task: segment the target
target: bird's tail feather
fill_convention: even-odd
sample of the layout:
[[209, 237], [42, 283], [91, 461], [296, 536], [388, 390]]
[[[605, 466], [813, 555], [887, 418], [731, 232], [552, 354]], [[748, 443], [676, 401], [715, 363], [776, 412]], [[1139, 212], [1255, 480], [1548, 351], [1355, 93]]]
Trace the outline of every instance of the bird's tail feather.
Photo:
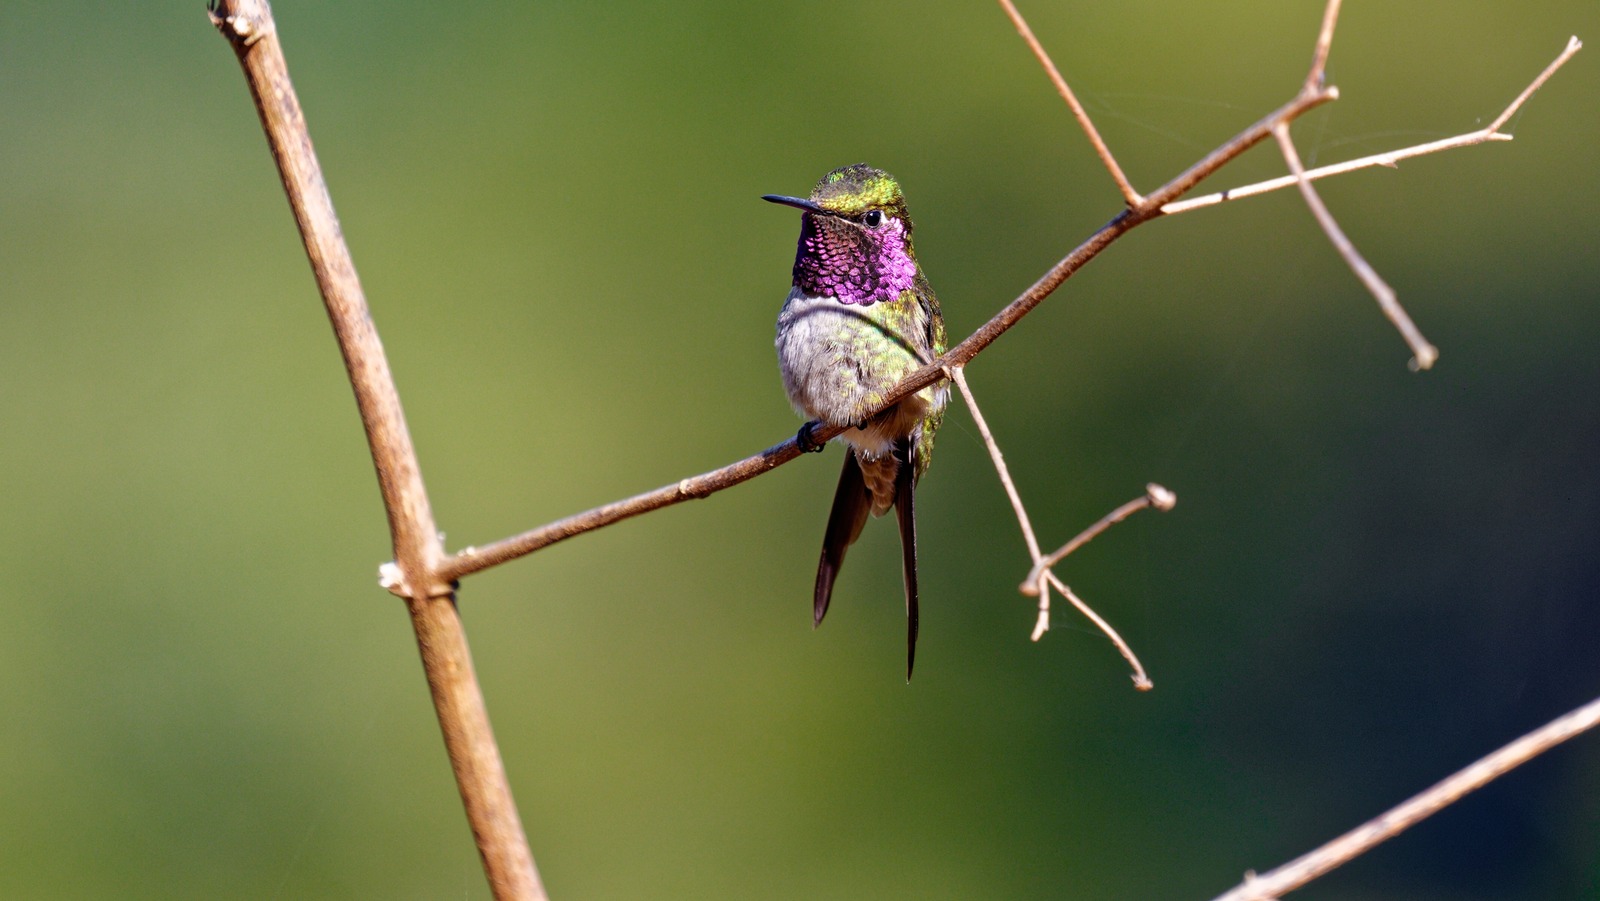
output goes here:
[[871, 506], [871, 500], [860, 465], [853, 449], [847, 449], [844, 464], [829, 516], [817, 573], [814, 595], [814, 625], [820, 625], [828, 609], [834, 583], [848, 547], [858, 538], [866, 520]]
[[896, 456], [902, 459], [896, 480], [895, 506], [900, 529], [908, 627], [907, 682], [911, 680], [919, 628], [919, 608], [917, 562], [917, 549], [914, 506], [915, 467], [910, 459], [908, 440], [896, 446]]

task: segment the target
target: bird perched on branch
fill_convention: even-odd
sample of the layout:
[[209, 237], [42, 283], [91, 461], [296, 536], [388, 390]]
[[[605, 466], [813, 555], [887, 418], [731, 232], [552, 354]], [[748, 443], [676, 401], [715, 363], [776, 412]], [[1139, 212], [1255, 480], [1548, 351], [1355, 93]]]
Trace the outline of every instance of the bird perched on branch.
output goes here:
[[[806, 198], [766, 194], [763, 199], [803, 210], [791, 290], [778, 317], [776, 347], [789, 400], [801, 414], [825, 425], [849, 427], [840, 437], [847, 446], [844, 465], [828, 519], [814, 591], [814, 624], [821, 625], [846, 550], [858, 537], [869, 513], [880, 517], [893, 507], [900, 526], [908, 624], [907, 680], [914, 664], [919, 614], [913, 490], [930, 463], [935, 434], [943, 418], [948, 393], [942, 381], [906, 397], [884, 410], [878, 409], [898, 382], [945, 351], [945, 329], [939, 305], [917, 260], [912, 240], [913, 227], [899, 183], [890, 175], [863, 163], [829, 171]], [[808, 421], [797, 437], [803, 450], [820, 451]]]

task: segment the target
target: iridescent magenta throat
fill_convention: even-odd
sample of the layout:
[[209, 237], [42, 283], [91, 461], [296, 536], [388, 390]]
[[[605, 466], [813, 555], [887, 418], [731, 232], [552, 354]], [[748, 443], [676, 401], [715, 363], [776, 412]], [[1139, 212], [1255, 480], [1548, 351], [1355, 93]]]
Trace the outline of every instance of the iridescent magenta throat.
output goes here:
[[918, 264], [909, 255], [903, 222], [896, 218], [887, 219], [879, 231], [845, 234], [815, 227], [812, 213], [804, 217], [793, 275], [795, 285], [811, 296], [832, 296], [844, 304], [865, 306], [897, 299], [914, 284]]

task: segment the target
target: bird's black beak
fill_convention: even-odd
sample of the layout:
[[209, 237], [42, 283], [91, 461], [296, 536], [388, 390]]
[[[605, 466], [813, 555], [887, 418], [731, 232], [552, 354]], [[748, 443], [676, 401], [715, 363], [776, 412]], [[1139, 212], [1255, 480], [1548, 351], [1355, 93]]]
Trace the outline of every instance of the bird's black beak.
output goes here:
[[762, 199], [774, 203], [793, 207], [813, 213], [827, 215], [828, 211], [809, 199], [782, 195], [769, 194], [763, 195]]

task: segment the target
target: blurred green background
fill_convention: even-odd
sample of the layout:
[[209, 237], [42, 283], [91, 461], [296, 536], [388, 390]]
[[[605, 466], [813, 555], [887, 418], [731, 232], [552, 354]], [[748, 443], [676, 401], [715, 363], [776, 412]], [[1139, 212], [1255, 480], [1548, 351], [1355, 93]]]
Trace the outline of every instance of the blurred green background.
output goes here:
[[[575, 540], [466, 582], [461, 607], [534, 853], [557, 898], [1203, 899], [1316, 845], [1600, 691], [1600, 258], [1600, 67], [1581, 53], [1513, 123], [1517, 139], [1322, 183], [1328, 203], [1443, 353], [1433, 373], [1407, 372], [1405, 349], [1289, 191], [1149, 225], [1116, 245], [968, 370], [1044, 538], [1052, 546], [1156, 480], [1179, 493], [1176, 512], [1136, 517], [1075, 556], [1063, 573], [1142, 653], [1158, 688], [1138, 695], [1109, 644], [1069, 613], [1035, 646], [1022, 543], [968, 414], [953, 411], [920, 498], [925, 622], [916, 681], [903, 684], [903, 615], [893, 526], [875, 522], [849, 559], [826, 627], [811, 631], [808, 594], [840, 451], [807, 458], [734, 490]], [[486, 898], [401, 604], [375, 585], [388, 537], [350, 392], [239, 71], [198, 2], [73, 6], [13, 0], [0, 7], [0, 424], [0, 723], [0, 896], [11, 898]], [[803, 192], [828, 168], [865, 159], [901, 177], [953, 337], [968, 333], [1118, 209], [1118, 198], [1008, 21], [991, 3], [323, 4], [279, 0], [277, 12], [295, 81], [398, 379], [441, 525], [458, 549], [723, 464], [794, 433], [770, 346], [799, 222], [758, 195]], [[1023, 5], [1139, 185], [1148, 189], [1292, 93], [1308, 61], [1318, 3]], [[1303, 153], [1325, 163], [1466, 131], [1493, 117], [1572, 35], [1600, 37], [1593, 0], [1349, 4], [1330, 69], [1345, 98], [1297, 127]], [[1294, 897], [1357, 899], [1579, 898], [1600, 894], [1600, 737], [1563, 748]], [[1262, 149], [1214, 181], [1215, 189], [1278, 174], [1282, 162]]]

